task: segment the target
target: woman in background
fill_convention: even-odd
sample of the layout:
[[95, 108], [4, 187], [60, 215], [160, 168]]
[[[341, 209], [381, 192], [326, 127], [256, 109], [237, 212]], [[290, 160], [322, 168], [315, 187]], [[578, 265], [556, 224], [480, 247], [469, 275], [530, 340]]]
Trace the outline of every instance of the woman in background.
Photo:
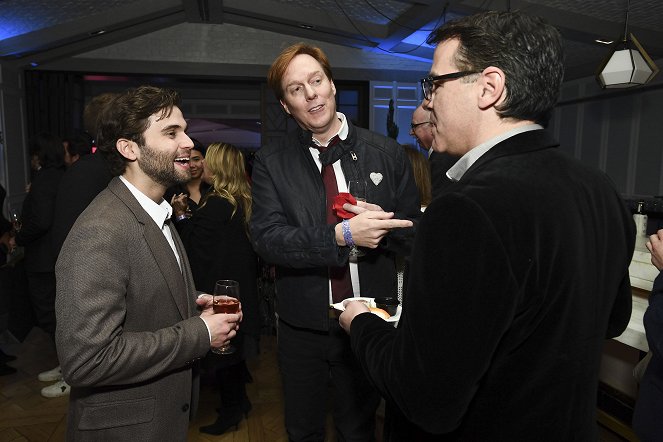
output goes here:
[[205, 158], [205, 178], [211, 185], [209, 191], [204, 195], [198, 208], [189, 219], [183, 216], [187, 207], [186, 196], [175, 197], [173, 201], [174, 214], [188, 257], [197, 289], [212, 294], [215, 282], [221, 278], [239, 281], [243, 319], [237, 336], [231, 341], [237, 350], [234, 354], [221, 356], [209, 352], [207, 357], [214, 369], [220, 392], [221, 404], [216, 422], [200, 428], [200, 432], [218, 435], [238, 424], [252, 407], [247, 395], [245, 385], [251, 378], [246, 365], [246, 359], [258, 355], [259, 327], [257, 281], [258, 259], [249, 241], [247, 224], [251, 213], [251, 190], [245, 170], [244, 156], [236, 147], [225, 143], [216, 143], [208, 146]]
[[422, 208], [424, 208], [430, 203], [432, 198], [431, 195], [432, 190], [431, 179], [431, 173], [429, 161], [423, 156], [421, 152], [412, 145], [403, 145], [403, 146], [411, 163], [416, 185], [418, 189]]
[[204, 168], [204, 159], [206, 151], [206, 147], [196, 139], [192, 138], [194, 145], [190, 152], [189, 168], [191, 175], [191, 179], [186, 183], [182, 184], [178, 184], [167, 189], [164, 195], [164, 199], [172, 203], [174, 198], [182, 194], [186, 195], [186, 199], [188, 206], [185, 214], [188, 218], [198, 207], [202, 198], [207, 192], [210, 186], [203, 178]]

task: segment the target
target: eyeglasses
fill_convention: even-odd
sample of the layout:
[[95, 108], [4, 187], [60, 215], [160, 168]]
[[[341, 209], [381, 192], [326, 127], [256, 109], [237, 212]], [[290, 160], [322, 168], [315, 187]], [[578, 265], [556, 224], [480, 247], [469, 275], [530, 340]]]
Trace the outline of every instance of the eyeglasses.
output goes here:
[[420, 80], [422, 90], [425, 100], [431, 100], [432, 94], [436, 86], [436, 82], [456, 79], [478, 73], [479, 72], [473, 71], [461, 71], [437, 76], [429, 76], [424, 78]]
[[430, 121], [424, 121], [426, 122], [415, 123], [411, 123], [411, 130], [415, 130], [418, 127], [425, 124], [430, 124]]

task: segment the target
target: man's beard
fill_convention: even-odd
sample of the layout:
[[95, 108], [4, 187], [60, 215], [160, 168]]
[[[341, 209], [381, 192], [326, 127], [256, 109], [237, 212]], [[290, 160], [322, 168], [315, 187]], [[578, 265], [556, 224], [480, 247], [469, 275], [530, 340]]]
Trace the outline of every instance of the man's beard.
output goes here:
[[188, 169], [180, 171], [176, 170], [173, 158], [171, 154], [159, 152], [146, 144], [138, 147], [141, 149], [141, 156], [138, 160], [138, 164], [142, 171], [158, 184], [168, 187], [178, 184], [183, 184], [187, 182], [191, 179], [191, 175]]

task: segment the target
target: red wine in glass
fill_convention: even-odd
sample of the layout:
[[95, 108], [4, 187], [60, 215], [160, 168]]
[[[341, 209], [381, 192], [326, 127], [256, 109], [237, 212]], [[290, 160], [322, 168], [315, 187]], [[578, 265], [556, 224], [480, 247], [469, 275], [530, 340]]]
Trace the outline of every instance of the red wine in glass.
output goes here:
[[[216, 314], [233, 314], [239, 312], [240, 306], [240, 297], [239, 282], [232, 280], [220, 280], [216, 282], [213, 295], [213, 309]], [[230, 344], [224, 346], [219, 348], [212, 348], [212, 352], [217, 354], [224, 355], [231, 354], [236, 351], [235, 347]]]
[[238, 313], [240, 304], [238, 300], [233, 298], [222, 296], [214, 296], [213, 308], [215, 313], [220, 313], [233, 314]]

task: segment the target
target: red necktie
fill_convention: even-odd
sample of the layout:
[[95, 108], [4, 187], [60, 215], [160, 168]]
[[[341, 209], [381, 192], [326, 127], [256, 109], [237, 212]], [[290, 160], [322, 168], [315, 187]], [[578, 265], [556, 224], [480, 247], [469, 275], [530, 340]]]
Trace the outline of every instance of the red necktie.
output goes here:
[[[329, 267], [329, 276], [331, 281], [332, 297], [334, 303], [336, 303], [353, 296], [352, 284], [350, 276], [349, 265], [346, 264], [341, 267]], [[336, 215], [333, 209], [333, 202], [335, 197], [339, 193], [335, 174], [333, 164], [323, 164], [321, 170], [321, 174], [325, 189], [326, 199], [327, 224], [335, 225], [342, 220]], [[322, 146], [314, 145], [314, 147], [322, 153], [332, 146], [338, 143], [340, 140], [337, 135], [329, 142], [328, 146]]]

